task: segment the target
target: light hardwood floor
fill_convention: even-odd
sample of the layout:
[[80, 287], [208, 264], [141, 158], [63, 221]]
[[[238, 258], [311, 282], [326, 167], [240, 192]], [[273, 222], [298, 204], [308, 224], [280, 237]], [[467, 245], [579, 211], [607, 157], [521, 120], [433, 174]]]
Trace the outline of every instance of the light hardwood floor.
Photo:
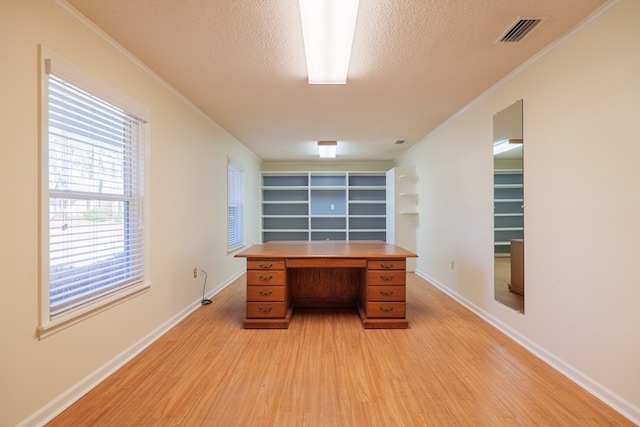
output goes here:
[[508, 257], [495, 257], [494, 260], [494, 298], [499, 302], [507, 306], [524, 314], [524, 296], [520, 295], [509, 290], [509, 285], [511, 281], [510, 258]]
[[411, 326], [405, 330], [363, 330], [356, 310], [295, 310], [289, 330], [246, 330], [241, 327], [245, 311], [245, 281], [243, 277], [214, 297], [211, 305], [201, 307], [139, 355], [52, 421], [51, 426], [418, 426], [619, 426], [634, 425], [422, 279], [411, 273], [407, 275], [407, 315]]

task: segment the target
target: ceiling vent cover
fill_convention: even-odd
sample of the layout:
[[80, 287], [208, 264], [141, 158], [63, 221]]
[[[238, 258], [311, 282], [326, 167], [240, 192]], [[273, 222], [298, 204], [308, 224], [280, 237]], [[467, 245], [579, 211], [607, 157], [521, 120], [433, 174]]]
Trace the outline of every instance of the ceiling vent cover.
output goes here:
[[540, 18], [518, 18], [503, 34], [503, 35], [498, 38], [497, 43], [502, 43], [519, 42], [534, 28], [544, 19]]

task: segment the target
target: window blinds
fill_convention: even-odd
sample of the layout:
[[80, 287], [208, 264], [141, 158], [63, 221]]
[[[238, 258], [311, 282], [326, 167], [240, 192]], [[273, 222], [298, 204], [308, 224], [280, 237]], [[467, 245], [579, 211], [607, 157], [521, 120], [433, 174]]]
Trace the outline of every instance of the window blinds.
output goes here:
[[49, 73], [48, 108], [49, 256], [49, 317], [53, 318], [72, 309], [141, 282], [144, 272], [143, 181], [144, 121], [104, 101]]
[[243, 214], [243, 202], [244, 198], [243, 189], [243, 170], [238, 166], [229, 161], [228, 166], [228, 250], [231, 251], [244, 246], [244, 234], [243, 225], [244, 221]]

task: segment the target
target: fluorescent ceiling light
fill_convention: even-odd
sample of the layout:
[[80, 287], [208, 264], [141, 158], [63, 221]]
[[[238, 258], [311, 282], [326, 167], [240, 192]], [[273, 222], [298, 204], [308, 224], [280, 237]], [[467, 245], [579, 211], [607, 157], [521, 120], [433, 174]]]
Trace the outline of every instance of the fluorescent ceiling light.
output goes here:
[[519, 139], [517, 140], [503, 140], [495, 142], [493, 148], [493, 154], [495, 155], [520, 147], [523, 141]]
[[299, 0], [309, 84], [346, 84], [348, 70], [355, 28], [359, 0]]
[[318, 144], [319, 158], [335, 158], [337, 154], [337, 141], [318, 141], [317, 146]]

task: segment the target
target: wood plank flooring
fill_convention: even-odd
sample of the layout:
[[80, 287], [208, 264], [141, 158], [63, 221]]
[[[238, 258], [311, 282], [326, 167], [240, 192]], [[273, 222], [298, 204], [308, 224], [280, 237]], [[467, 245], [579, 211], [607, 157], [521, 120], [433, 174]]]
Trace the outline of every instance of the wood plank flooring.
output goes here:
[[356, 310], [310, 309], [295, 310], [289, 330], [246, 330], [241, 327], [244, 316], [245, 282], [243, 277], [214, 297], [211, 305], [201, 307], [135, 358], [52, 421], [51, 426], [414, 426], [632, 426], [630, 422], [422, 279], [409, 272], [407, 276], [407, 315], [411, 326], [405, 330], [363, 330]]
[[509, 290], [509, 285], [511, 281], [510, 261], [510, 257], [494, 257], [494, 296], [495, 300], [507, 306], [524, 314], [524, 296], [518, 294]]

